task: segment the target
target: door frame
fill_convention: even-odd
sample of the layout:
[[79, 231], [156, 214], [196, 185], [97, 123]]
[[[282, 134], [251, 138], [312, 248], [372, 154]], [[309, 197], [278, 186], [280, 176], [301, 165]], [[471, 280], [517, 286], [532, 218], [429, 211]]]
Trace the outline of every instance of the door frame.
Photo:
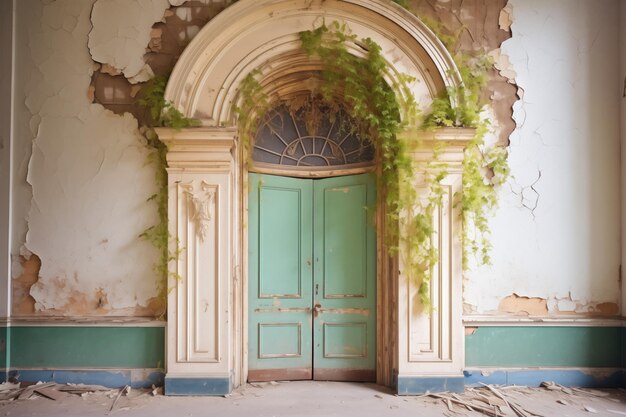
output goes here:
[[[376, 382], [382, 385], [391, 386], [393, 379], [394, 364], [396, 348], [395, 339], [396, 329], [392, 324], [395, 320], [383, 320], [383, 317], [394, 317], [396, 313], [392, 307], [390, 296], [397, 293], [397, 280], [390, 279], [389, 272], [397, 271], [397, 264], [394, 259], [387, 255], [384, 246], [384, 223], [385, 209], [384, 198], [385, 190], [378, 189], [376, 199], [376, 294]], [[248, 349], [249, 321], [248, 298], [249, 287], [248, 232], [248, 221], [249, 211], [248, 207], [249, 173], [262, 173], [255, 169], [250, 171], [248, 154], [244, 154], [244, 146], [240, 146], [236, 153], [240, 161], [245, 162], [237, 165], [241, 167], [238, 173], [239, 193], [239, 201], [242, 208], [240, 222], [241, 226], [239, 237], [241, 243], [242, 287], [242, 296], [240, 314], [242, 326], [241, 339], [243, 355], [241, 359], [242, 381], [248, 381]], [[378, 178], [381, 168], [377, 158], [375, 165], [367, 168], [357, 168], [359, 171], [347, 169], [336, 171], [342, 175], [333, 175], [338, 177], [367, 172], [374, 172]], [[322, 177], [318, 172], [302, 170], [301, 174], [309, 174], [309, 178], [313, 179]], [[263, 174], [271, 174], [266, 169]], [[275, 175], [284, 175], [285, 173], [276, 173]]]

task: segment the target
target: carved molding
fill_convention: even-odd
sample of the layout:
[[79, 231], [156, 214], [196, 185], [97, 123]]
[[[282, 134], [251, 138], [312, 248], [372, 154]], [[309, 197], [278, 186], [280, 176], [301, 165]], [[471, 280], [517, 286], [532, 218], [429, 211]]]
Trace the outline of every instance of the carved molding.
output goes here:
[[184, 184], [180, 185], [185, 191], [193, 205], [193, 214], [191, 218], [196, 224], [196, 232], [201, 242], [205, 241], [209, 228], [210, 224], [214, 217], [216, 192], [215, 185], [209, 184], [202, 180], [199, 186], [200, 192], [198, 193], [194, 192], [194, 187], [192, 183]]

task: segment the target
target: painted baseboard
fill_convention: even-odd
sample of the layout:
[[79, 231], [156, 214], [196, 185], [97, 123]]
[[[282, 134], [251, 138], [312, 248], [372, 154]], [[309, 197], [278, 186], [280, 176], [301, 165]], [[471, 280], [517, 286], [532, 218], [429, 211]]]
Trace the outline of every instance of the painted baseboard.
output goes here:
[[624, 387], [625, 377], [624, 370], [617, 368], [609, 368], [551, 369], [547, 368], [541, 369], [477, 369], [469, 368], [464, 371], [466, 386], [479, 386], [483, 384], [508, 385], [519, 385], [533, 387], [539, 387], [543, 381], [550, 381], [564, 386], [573, 387], [598, 388], [615, 388]]
[[134, 388], [148, 388], [153, 385], [162, 386], [164, 379], [164, 373], [162, 369], [130, 369], [108, 370], [87, 369], [67, 370], [60, 369], [56, 370], [20, 369], [12, 369], [4, 372], [5, 377], [11, 377], [16, 379], [21, 382], [55, 382], [61, 384], [65, 384], [69, 383], [76, 384], [100, 385], [112, 388], [119, 388], [128, 385]]
[[456, 377], [448, 376], [438, 377], [398, 376], [397, 381], [397, 391], [398, 395], [419, 395], [428, 392], [456, 392], [461, 393], [464, 391], [465, 383], [465, 377], [463, 376]]
[[165, 395], [172, 396], [222, 396], [232, 392], [232, 385], [229, 377], [200, 377], [178, 376], [171, 376], [169, 375], [165, 377]]

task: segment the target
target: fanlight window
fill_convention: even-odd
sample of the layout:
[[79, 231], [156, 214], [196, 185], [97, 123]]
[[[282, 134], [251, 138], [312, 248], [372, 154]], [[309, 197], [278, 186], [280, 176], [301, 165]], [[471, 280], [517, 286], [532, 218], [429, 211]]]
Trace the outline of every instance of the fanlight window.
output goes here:
[[[354, 123], [343, 109], [333, 113], [324, 107], [311, 111], [311, 107], [290, 110], [287, 105], [282, 104], [272, 110], [266, 115], [257, 132], [252, 152], [252, 158], [255, 167], [276, 168], [283, 170], [295, 170], [318, 171], [367, 167], [373, 166], [375, 151], [369, 140], [361, 138], [354, 128]], [[312, 123], [311, 117], [316, 118]]]

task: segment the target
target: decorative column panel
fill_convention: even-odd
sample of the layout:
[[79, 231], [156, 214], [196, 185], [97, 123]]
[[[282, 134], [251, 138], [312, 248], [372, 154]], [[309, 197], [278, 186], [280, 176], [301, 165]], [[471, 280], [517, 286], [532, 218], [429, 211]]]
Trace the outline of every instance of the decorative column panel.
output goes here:
[[[429, 291], [433, 310], [423, 309], [419, 302], [418, 287], [402, 274], [403, 269], [402, 248], [399, 255], [398, 314], [398, 394], [414, 394], [429, 391], [463, 391], [464, 335], [462, 324], [462, 274], [461, 213], [455, 202], [455, 195], [462, 190], [462, 165], [464, 148], [474, 133], [474, 129], [446, 128], [423, 134], [422, 146], [411, 151], [412, 159], [419, 165], [424, 166], [434, 158], [434, 149], [438, 149], [437, 163], [446, 164], [447, 175], [442, 183], [444, 191], [442, 204], [436, 209], [433, 218], [434, 233], [431, 241], [438, 251], [438, 263], [433, 267]], [[415, 188], [425, 196], [427, 191], [423, 173], [415, 177]]]
[[234, 315], [231, 296], [234, 240], [235, 169], [233, 155], [236, 131], [229, 128], [191, 128], [178, 131], [164, 128], [157, 130], [158, 137], [168, 146], [168, 211], [171, 254], [179, 255], [169, 262], [167, 342], [167, 373], [165, 381], [165, 395], [222, 395], [231, 391], [233, 385], [232, 374], [234, 353], [231, 327]]

